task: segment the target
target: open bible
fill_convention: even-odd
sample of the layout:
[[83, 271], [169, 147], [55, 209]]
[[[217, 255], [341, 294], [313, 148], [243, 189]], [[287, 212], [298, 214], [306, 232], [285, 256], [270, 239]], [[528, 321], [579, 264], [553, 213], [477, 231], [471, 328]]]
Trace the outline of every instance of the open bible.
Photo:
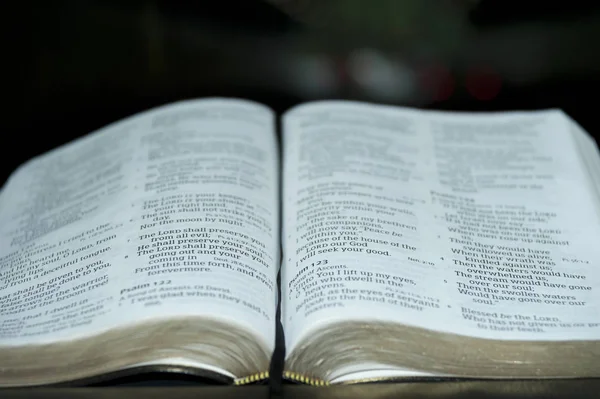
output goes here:
[[[203, 99], [176, 103], [135, 115], [33, 159], [16, 169], [0, 191], [0, 387], [50, 384], [147, 369], [187, 372], [240, 384], [268, 378], [272, 358], [282, 356], [284, 378], [316, 385], [384, 380], [410, 377], [555, 378], [600, 376], [600, 158], [594, 140], [560, 110], [484, 114], [439, 112], [339, 101], [314, 102], [295, 107], [282, 115], [279, 146], [275, 112], [255, 102], [231, 99]], [[285, 353], [275, 350], [276, 337], [285, 342]]]

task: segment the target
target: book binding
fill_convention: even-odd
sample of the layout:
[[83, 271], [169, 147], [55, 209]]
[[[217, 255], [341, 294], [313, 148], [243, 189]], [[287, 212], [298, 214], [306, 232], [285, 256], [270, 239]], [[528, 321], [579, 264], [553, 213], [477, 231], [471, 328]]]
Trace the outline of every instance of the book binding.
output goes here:
[[313, 386], [329, 386], [330, 384], [329, 382], [318, 378], [290, 371], [283, 371], [283, 377], [288, 380], [293, 382], [307, 384]]
[[262, 372], [253, 374], [248, 376], [238, 378], [234, 380], [234, 385], [239, 386], [243, 385], [247, 385], [253, 383], [261, 382], [267, 380], [269, 377], [269, 373], [267, 370], [266, 372]]

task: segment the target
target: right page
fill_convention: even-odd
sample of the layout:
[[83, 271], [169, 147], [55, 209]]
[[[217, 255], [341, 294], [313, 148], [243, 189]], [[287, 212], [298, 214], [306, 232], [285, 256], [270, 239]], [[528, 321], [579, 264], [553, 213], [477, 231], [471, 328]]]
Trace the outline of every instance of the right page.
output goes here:
[[600, 339], [599, 205], [592, 167], [580, 154], [569, 119], [559, 110], [485, 114], [447, 113], [345, 102], [320, 102], [297, 107], [284, 116], [283, 274], [282, 278], [283, 318], [288, 355], [313, 332], [335, 323], [351, 321], [383, 321], [483, 339], [532, 341], [595, 340]]

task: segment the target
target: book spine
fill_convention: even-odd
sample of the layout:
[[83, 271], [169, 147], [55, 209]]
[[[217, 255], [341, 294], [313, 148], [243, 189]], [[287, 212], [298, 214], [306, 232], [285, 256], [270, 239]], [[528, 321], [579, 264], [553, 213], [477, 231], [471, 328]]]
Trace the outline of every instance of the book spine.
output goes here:
[[245, 385], [258, 382], [263, 381], [269, 378], [269, 373], [268, 371], [266, 372], [262, 372], [250, 375], [245, 377], [241, 377], [234, 380], [234, 385]]
[[315, 377], [309, 376], [294, 372], [290, 371], [283, 371], [283, 377], [288, 380], [299, 383], [307, 384], [313, 386], [329, 386], [330, 384], [329, 382]]

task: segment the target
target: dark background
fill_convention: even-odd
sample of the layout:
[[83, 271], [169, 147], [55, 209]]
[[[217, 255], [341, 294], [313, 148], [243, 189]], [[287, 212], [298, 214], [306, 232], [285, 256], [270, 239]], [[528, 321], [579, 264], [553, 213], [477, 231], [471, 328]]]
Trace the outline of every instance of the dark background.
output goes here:
[[285, 0], [193, 1], [73, 0], [69, 1], [7, 2], [2, 6], [2, 85], [3, 109], [0, 125], [0, 146], [3, 155], [0, 184], [20, 162], [132, 113], [178, 99], [209, 96], [236, 96], [263, 102], [280, 112], [300, 102], [326, 98], [341, 98], [449, 110], [491, 110], [561, 107], [594, 135], [600, 130], [596, 100], [600, 87], [600, 3], [575, 0], [550, 2], [502, 0]]
[[[339, 98], [436, 109], [473, 111], [551, 108], [562, 108], [596, 138], [600, 130], [596, 98], [600, 88], [600, 3], [574, 0], [551, 2], [500, 0], [299, 0], [179, 1], [73, 0], [69, 1], [7, 2], [0, 8], [1, 43], [2, 115], [0, 119], [0, 185], [21, 162], [114, 121], [154, 106], [181, 99], [211, 96], [243, 97], [264, 103], [281, 113], [295, 104], [311, 100]], [[327, 397], [459, 397], [464, 395], [498, 397], [594, 397], [600, 389], [600, 380], [560, 382], [483, 382], [400, 384], [338, 388], [318, 394]], [[244, 388], [255, 397], [268, 396], [268, 387], [224, 388], [203, 387], [204, 391], [173, 391], [173, 395], [240, 395]], [[119, 385], [169, 384], [192, 385], [196, 382], [187, 378], [146, 376], [141, 378], [113, 381]], [[20, 391], [14, 395], [43, 395], [89, 397], [113, 396], [116, 391]], [[316, 395], [304, 387], [291, 387], [286, 396]], [[155, 389], [142, 395], [160, 394]]]

